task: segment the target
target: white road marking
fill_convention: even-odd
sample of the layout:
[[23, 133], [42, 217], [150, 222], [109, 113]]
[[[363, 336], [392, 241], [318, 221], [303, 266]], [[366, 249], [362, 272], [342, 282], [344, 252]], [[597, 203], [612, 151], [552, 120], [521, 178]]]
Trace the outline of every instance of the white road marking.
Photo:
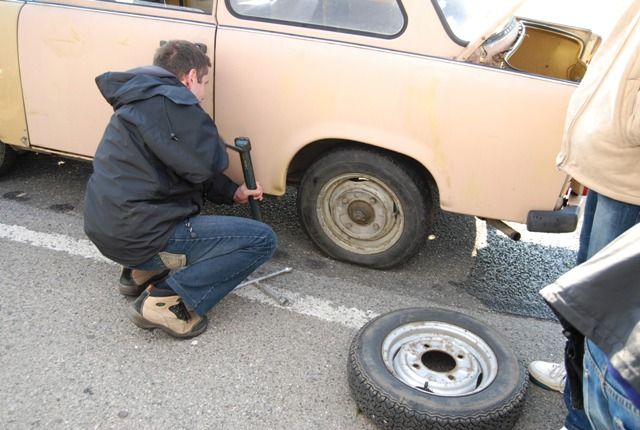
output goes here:
[[317, 318], [325, 321], [338, 323], [347, 327], [355, 328], [359, 328], [377, 315], [371, 311], [365, 311], [355, 308], [350, 308], [319, 298], [307, 295], [302, 295], [280, 288], [270, 285], [271, 288], [280, 294], [288, 298], [291, 304], [287, 306], [280, 306], [257, 289], [247, 286], [234, 291], [233, 293], [239, 296], [253, 301], [283, 309], [296, 313]]
[[[291, 305], [287, 306], [280, 306], [255, 288], [247, 286], [234, 291], [234, 294], [254, 302], [272, 306], [302, 315], [315, 317], [324, 321], [336, 323], [352, 328], [359, 328], [377, 315], [370, 311], [365, 311], [355, 308], [350, 308], [319, 298], [307, 295], [303, 295], [271, 286], [274, 290], [290, 299]], [[38, 232], [16, 225], [9, 225], [0, 223], [0, 238], [65, 253], [114, 265], [118, 265], [101, 255], [95, 247], [89, 240], [72, 238], [63, 234]]]
[[8, 239], [17, 242], [28, 244], [34, 246], [68, 253], [69, 254], [108, 263], [115, 264], [100, 254], [93, 244], [88, 240], [75, 239], [65, 235], [53, 233], [45, 233], [30, 230], [21, 226], [13, 225], [8, 225], [0, 223], [0, 238]]

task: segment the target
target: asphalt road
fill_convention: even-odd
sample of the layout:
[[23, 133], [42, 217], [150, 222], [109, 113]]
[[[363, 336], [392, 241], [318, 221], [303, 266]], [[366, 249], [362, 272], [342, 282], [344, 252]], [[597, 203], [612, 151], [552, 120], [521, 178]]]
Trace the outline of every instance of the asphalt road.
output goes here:
[[[396, 309], [415, 306], [434, 306], [466, 313], [499, 330], [524, 364], [533, 359], [560, 360], [563, 342], [559, 326], [536, 292], [574, 264], [577, 234], [549, 235], [527, 233], [520, 225], [523, 241], [514, 242], [474, 218], [444, 213], [438, 215], [432, 236], [417, 256], [398, 268], [384, 272], [339, 263], [322, 255], [303, 234], [295, 215], [295, 189], [282, 198], [268, 198], [263, 204], [263, 217], [278, 233], [280, 244], [276, 257], [260, 270], [267, 273], [289, 265], [295, 270], [268, 283], [294, 302], [290, 307], [280, 307], [251, 286], [229, 296], [211, 311], [208, 331], [192, 341], [178, 341], [158, 332], [141, 331], [127, 320], [125, 312], [131, 301], [117, 294], [118, 266], [101, 258], [87, 242], [82, 230], [82, 208], [85, 183], [91, 171], [90, 164], [30, 153], [21, 158], [13, 171], [0, 179], [0, 285], [3, 296], [0, 313], [0, 427], [11, 429], [44, 428], [57, 429], [80, 428], [355, 429], [374, 428], [351, 400], [346, 379], [347, 349], [356, 330], [373, 316]], [[564, 414], [561, 396], [531, 385], [517, 430], [560, 429]], [[246, 208], [214, 207], [207, 211], [247, 216]]]

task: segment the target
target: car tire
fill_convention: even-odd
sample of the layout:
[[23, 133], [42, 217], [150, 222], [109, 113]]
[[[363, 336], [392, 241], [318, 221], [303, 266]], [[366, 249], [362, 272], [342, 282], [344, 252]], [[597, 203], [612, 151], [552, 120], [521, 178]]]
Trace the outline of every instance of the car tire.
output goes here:
[[313, 242], [325, 253], [333, 258], [365, 266], [382, 269], [392, 267], [404, 262], [415, 253], [424, 242], [431, 227], [434, 209], [429, 188], [423, 177], [407, 163], [397, 156], [372, 148], [355, 148], [351, 147], [335, 150], [325, 154], [313, 163], [303, 177], [299, 186], [297, 200], [298, 215], [304, 229]]
[[524, 369], [506, 343], [496, 332], [478, 321], [460, 313], [430, 308], [411, 308], [384, 314], [366, 324], [354, 337], [348, 355], [348, 380], [353, 397], [361, 410], [382, 429], [472, 429], [477, 430], [512, 429], [520, 416], [528, 383]]
[[18, 156], [18, 153], [10, 147], [10, 146], [0, 142], [0, 175], [1, 175], [8, 171], [15, 162]]

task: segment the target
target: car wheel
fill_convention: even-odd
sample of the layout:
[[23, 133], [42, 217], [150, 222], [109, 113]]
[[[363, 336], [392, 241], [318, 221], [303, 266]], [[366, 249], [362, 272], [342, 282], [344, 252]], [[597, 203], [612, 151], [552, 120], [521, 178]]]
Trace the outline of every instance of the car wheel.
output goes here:
[[366, 324], [353, 338], [348, 359], [348, 375], [351, 392], [361, 410], [382, 429], [511, 429], [520, 416], [528, 384], [523, 367], [498, 334], [493, 330], [476, 320], [457, 312], [425, 308], [412, 308], [384, 314]]
[[18, 153], [9, 146], [5, 144], [0, 142], [0, 175], [1, 175], [8, 171], [15, 161], [17, 159]]
[[424, 242], [430, 227], [433, 215], [433, 207], [428, 186], [421, 176], [396, 156], [373, 149], [347, 148], [329, 152], [317, 160], [308, 170], [303, 177], [298, 190], [297, 209], [304, 229], [315, 244], [328, 255], [337, 259], [375, 268], [388, 268], [403, 262], [413, 255]]

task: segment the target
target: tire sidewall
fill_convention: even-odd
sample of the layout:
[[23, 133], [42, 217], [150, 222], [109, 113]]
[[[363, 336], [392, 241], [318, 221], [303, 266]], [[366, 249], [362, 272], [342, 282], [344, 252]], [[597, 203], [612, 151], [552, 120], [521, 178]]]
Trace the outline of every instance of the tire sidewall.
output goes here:
[[[361, 372], [367, 375], [374, 389], [384, 396], [393, 399], [410, 410], [429, 412], [435, 415], [457, 417], [467, 416], [472, 417], [502, 408], [521, 392], [526, 383], [524, 371], [517, 359], [497, 333], [474, 319], [460, 313], [435, 309], [414, 308], [393, 312], [374, 319], [361, 329], [354, 339], [352, 349]], [[470, 331], [484, 340], [494, 353], [497, 359], [498, 371], [496, 377], [489, 386], [477, 393], [455, 397], [444, 397], [422, 392], [408, 386], [395, 377], [387, 368], [382, 358], [382, 344], [386, 336], [397, 327], [416, 321], [437, 321], [455, 325]]]

